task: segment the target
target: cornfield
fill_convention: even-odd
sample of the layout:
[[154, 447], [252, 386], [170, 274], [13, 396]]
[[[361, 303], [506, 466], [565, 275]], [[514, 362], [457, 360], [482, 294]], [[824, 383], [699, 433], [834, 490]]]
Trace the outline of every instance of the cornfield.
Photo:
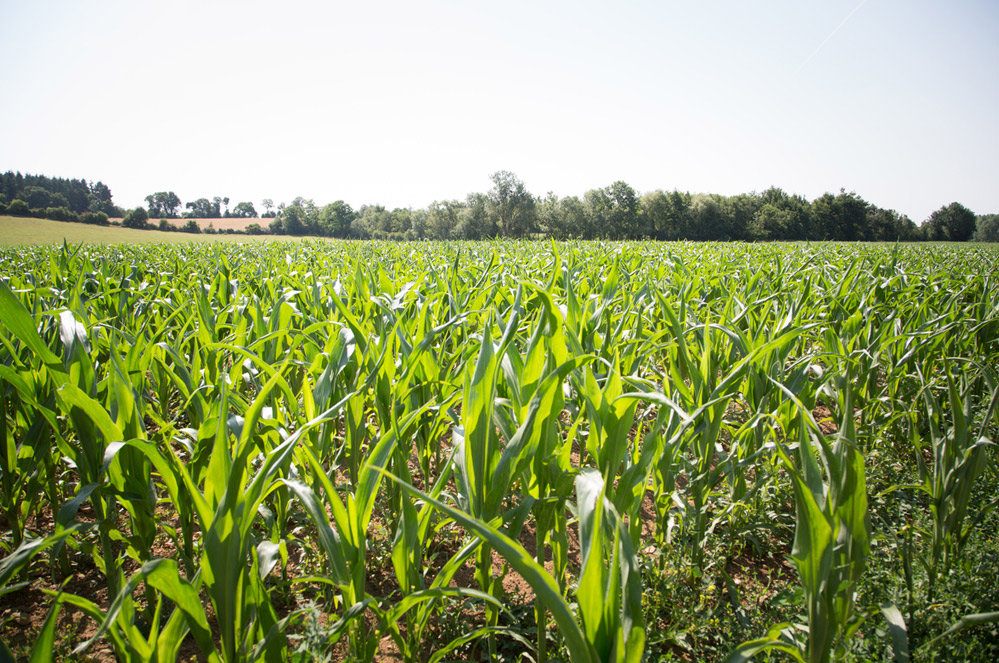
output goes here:
[[591, 662], [697, 660], [998, 660], [999, 476], [993, 442], [999, 421], [999, 253], [975, 247], [508, 242], [435, 244], [318, 242], [302, 244], [39, 248], [0, 251], [0, 514], [2, 529], [0, 660], [235, 661], [512, 660]]

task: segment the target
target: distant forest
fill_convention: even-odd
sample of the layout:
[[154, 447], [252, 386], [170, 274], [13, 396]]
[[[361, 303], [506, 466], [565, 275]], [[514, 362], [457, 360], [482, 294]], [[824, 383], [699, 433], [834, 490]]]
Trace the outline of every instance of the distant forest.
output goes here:
[[[999, 214], [976, 215], [957, 201], [941, 207], [920, 225], [893, 210], [880, 208], [852, 192], [827, 193], [811, 201], [775, 187], [759, 192], [731, 196], [659, 190], [640, 194], [624, 181], [585, 192], [582, 197], [535, 196], [515, 174], [503, 170], [490, 175], [494, 186], [486, 193], [469, 193], [464, 200], [433, 201], [426, 209], [398, 208], [391, 211], [380, 205], [363, 205], [356, 210], [342, 200], [324, 205], [300, 197], [275, 206], [271, 199], [262, 200], [262, 217], [251, 202], [237, 202], [230, 210], [228, 197], [199, 198], [184, 205], [173, 191], [160, 191], [146, 197], [147, 206], [126, 210], [113, 205], [111, 191], [104, 183], [8, 172], [0, 174], [0, 213], [108, 225], [109, 218], [122, 217], [123, 227], [179, 230], [163, 219], [190, 218], [264, 218], [267, 226], [250, 222], [244, 232], [368, 239], [449, 239], [528, 238], [630, 240], [637, 239], [713, 241], [821, 240], [850, 241], [999, 241]], [[182, 230], [201, 233], [198, 223], [191, 221]], [[161, 219], [158, 227], [148, 220]]]

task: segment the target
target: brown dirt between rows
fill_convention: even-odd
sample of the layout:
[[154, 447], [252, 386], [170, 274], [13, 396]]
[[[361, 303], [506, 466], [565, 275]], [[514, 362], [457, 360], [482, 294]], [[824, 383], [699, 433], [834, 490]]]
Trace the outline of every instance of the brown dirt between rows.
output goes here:
[[[29, 587], [0, 596], [0, 639], [16, 653], [20, 650], [29, 651], [41, 631], [52, 604], [52, 597], [45, 591], [58, 592], [62, 583], [53, 578], [49, 566], [34, 562]], [[110, 605], [104, 576], [87, 554], [69, 550], [70, 563], [74, 571], [62, 591], [89, 599], [104, 612]], [[95, 635], [100, 625], [81, 610], [65, 602], [60, 610], [56, 624], [56, 652], [60, 651], [60, 645], [71, 650]], [[112, 663], [116, 660], [109, 642], [102, 640], [94, 643], [78, 660], [93, 663]], [[27, 523], [26, 532], [50, 532], [55, 527], [51, 512], [47, 507], [42, 507]], [[177, 551], [169, 537], [160, 531], [150, 552], [152, 558], [173, 558]], [[176, 660], [183, 663], [204, 662], [204, 658], [191, 638], [187, 638], [181, 646]], [[126, 578], [140, 567], [138, 563], [123, 554], [119, 560]], [[89, 503], [84, 503], [78, 513], [78, 521], [93, 521], [93, 515]], [[156, 509], [160, 519], [172, 519], [171, 526], [176, 527], [178, 523], [175, 513], [169, 513], [162, 505]], [[138, 611], [146, 605], [140, 587], [133, 596]], [[211, 625], [214, 617], [210, 602], [204, 600]], [[0, 526], [7, 528], [7, 522], [0, 515]]]

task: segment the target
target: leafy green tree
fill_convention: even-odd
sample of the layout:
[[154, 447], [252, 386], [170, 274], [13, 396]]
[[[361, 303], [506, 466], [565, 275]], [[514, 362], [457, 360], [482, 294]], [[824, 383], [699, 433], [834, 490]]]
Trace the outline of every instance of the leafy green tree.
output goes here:
[[650, 233], [640, 209], [640, 205], [638, 196], [634, 189], [624, 181], [617, 181], [606, 188], [611, 205], [609, 220], [610, 224], [614, 229], [616, 237], [622, 239], [640, 239], [648, 237]]
[[286, 220], [284, 226], [285, 231], [289, 234], [306, 235], [304, 234], [320, 235], [324, 234], [321, 222], [321, 210], [317, 208], [312, 199], [307, 199], [299, 196], [294, 199], [291, 205], [282, 209], [281, 216], [287, 215], [292, 208], [296, 209], [290, 213], [295, 217], [290, 222]]
[[566, 240], [572, 235], [561, 213], [559, 197], [551, 191], [546, 196], [538, 202], [537, 210], [538, 228], [548, 237], [559, 240]]
[[186, 223], [181, 229], [183, 232], [196, 234], [201, 232], [200, 226], [195, 219], [189, 219]]
[[788, 194], [778, 187], [771, 187], [758, 195], [758, 206], [753, 217], [748, 223], [746, 229], [746, 239], [755, 240], [800, 240], [808, 238], [811, 224], [811, 205], [801, 196]]
[[585, 207], [582, 200], [575, 196], [568, 196], [563, 198], [559, 202], [559, 213], [562, 219], [562, 223], [566, 226], [569, 236], [577, 238], [581, 237], [588, 233], [587, 227], [588, 221]]
[[869, 238], [874, 241], [913, 241], [919, 237], [919, 231], [915, 224], [905, 215], [901, 215], [894, 210], [888, 210], [870, 205], [867, 216], [867, 233]]
[[538, 220], [540, 229], [549, 237], [561, 240], [573, 238], [583, 238], [592, 234], [589, 230], [589, 222], [586, 205], [576, 196], [561, 198], [550, 192], [538, 205]]
[[463, 214], [465, 207], [461, 201], [455, 200], [435, 201], [427, 207], [426, 230], [426, 238], [440, 240], [448, 240], [463, 237], [459, 232], [469, 232], [473, 226], [462, 226]]
[[640, 199], [641, 213], [645, 218], [653, 237], [660, 240], [671, 239], [677, 239], [679, 234], [670, 216], [670, 203], [666, 193], [662, 189], [642, 194]]
[[257, 217], [257, 212], [251, 202], [239, 202], [234, 208], [232, 212], [232, 217], [243, 218], [253, 218]]
[[491, 200], [486, 194], [478, 193], [470, 193], [466, 198], [464, 208], [457, 231], [457, 236], [464, 239], [479, 239], [495, 237], [499, 234], [498, 217], [493, 213]]
[[136, 208], [128, 212], [122, 220], [122, 227], [138, 229], [147, 229], [148, 225], [147, 223], [149, 218], [147, 211], [141, 207], [136, 207]]
[[178, 215], [177, 209], [181, 206], [181, 201], [177, 195], [171, 190], [166, 192], [158, 192], [146, 196], [145, 200], [148, 206], [149, 217], [168, 218], [176, 218]]
[[[26, 186], [20, 193], [21, 199], [25, 200], [31, 209], [40, 209], [48, 207], [54, 204], [54, 196], [47, 190], [39, 186]], [[65, 198], [62, 198], [62, 203], [65, 203]]]
[[588, 218], [588, 225], [592, 232], [584, 233], [584, 239], [590, 235], [604, 239], [618, 240], [623, 239], [638, 239], [649, 235], [646, 219], [641, 213], [641, 206], [636, 192], [626, 182], [618, 181], [609, 186], [599, 189], [593, 189], [586, 192], [583, 200]]
[[536, 222], [536, 206], [534, 196], [528, 192], [523, 182], [509, 171], [498, 171], [489, 176], [494, 184], [488, 195], [490, 212], [496, 220], [496, 224], [504, 237], [511, 238], [527, 236], [535, 230]]
[[406, 239], [415, 240], [424, 239], [426, 235], [427, 213], [426, 209], [414, 209], [410, 215], [410, 226], [405, 235]]
[[290, 235], [304, 235], [307, 231], [307, 219], [305, 211], [302, 206], [293, 204], [285, 209], [281, 216], [285, 232]]
[[863, 241], [872, 239], [867, 230], [867, 219], [868, 203], [854, 192], [847, 193], [842, 188], [840, 194], [835, 196], [828, 192], [812, 202], [814, 225], [814, 239], [844, 241]]
[[396, 236], [406, 232], [411, 228], [412, 224], [413, 211], [408, 208], [397, 208], [391, 211], [391, 223], [389, 232]]
[[274, 208], [274, 204], [272, 199], [267, 198], [263, 199], [261, 203], [265, 210], [263, 217], [265, 218], [272, 217], [275, 215], [272, 211]]
[[205, 198], [200, 198], [192, 202], [186, 203], [186, 208], [190, 211], [185, 215], [191, 218], [220, 218], [220, 210], [221, 198], [216, 197], [212, 200]]
[[101, 212], [109, 216], [113, 215], [115, 212], [110, 189], [102, 182], [99, 181], [88, 186], [88, 209], [92, 212]]
[[973, 212], [959, 203], [954, 202], [949, 205], [941, 208], [932, 213], [926, 223], [927, 227], [927, 238], [936, 241], [942, 241], [965, 242], [971, 240], [975, 233], [976, 225], [976, 218]]
[[354, 219], [351, 222], [350, 228], [348, 232], [348, 237], [355, 239], [370, 239], [371, 235], [362, 223], [359, 217], [355, 215]]
[[999, 214], [986, 214], [977, 217], [976, 232], [974, 236], [974, 240], [980, 242], [999, 242]]
[[350, 205], [340, 199], [323, 207], [318, 213], [318, 222], [320, 234], [341, 238], [346, 238], [350, 236], [352, 223], [357, 215]]
[[391, 232], [391, 227], [392, 223], [391, 214], [384, 206], [378, 205], [363, 205], [358, 211], [357, 218], [358, 226], [366, 235], [371, 236], [380, 237]]
[[751, 239], [750, 232], [750, 227], [763, 204], [761, 198], [756, 193], [750, 194], [740, 194], [721, 198], [720, 203], [721, 207], [722, 227], [720, 231], [720, 238], [728, 240], [742, 240]]
[[718, 240], [726, 238], [726, 225], [723, 218], [720, 200], [721, 196], [710, 194], [697, 194], [691, 197], [691, 202], [686, 214], [686, 234], [682, 239], [703, 240]]
[[582, 239], [608, 239], [611, 235], [612, 231], [608, 224], [610, 204], [609, 196], [604, 188], [587, 190], [583, 196], [583, 202], [586, 213], [586, 222]]
[[668, 192], [658, 190], [644, 195], [640, 201], [641, 209], [653, 237], [660, 240], [676, 240], [689, 238], [689, 209], [692, 203], [691, 194], [675, 190]]
[[780, 239], [791, 222], [791, 216], [790, 212], [771, 203], [764, 203], [747, 226], [747, 238], [751, 240], [769, 240]]

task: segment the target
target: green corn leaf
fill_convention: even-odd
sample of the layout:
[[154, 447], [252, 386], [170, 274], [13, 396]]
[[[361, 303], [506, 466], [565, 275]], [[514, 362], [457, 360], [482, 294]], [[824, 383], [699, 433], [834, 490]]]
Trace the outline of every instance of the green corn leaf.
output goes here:
[[488, 524], [432, 498], [384, 470], [379, 470], [408, 492], [432, 505], [452, 518], [491, 546], [530, 584], [535, 593], [544, 603], [558, 625], [573, 661], [580, 661], [584, 663], [598, 663], [595, 652], [585, 638], [554, 580], [519, 543]]
[[62, 373], [62, 363], [59, 359], [47, 346], [38, 334], [33, 317], [24, 307], [5, 282], [0, 281], [0, 309], [4, 310], [0, 319], [0, 323], [25, 345], [50, 369]]
[[999, 622], [999, 612], [991, 612], [987, 613], [977, 613], [964, 616], [959, 620], [950, 626], [947, 630], [919, 646], [919, 650], [928, 650], [936, 643], [945, 638], [969, 627], [990, 623]]
[[891, 635], [894, 656], [896, 663], [907, 663], [910, 659], [907, 630], [903, 616], [897, 607], [893, 604], [885, 603], [880, 606], [881, 611], [889, 625], [889, 631]]
[[55, 597], [41, 630], [38, 635], [32, 648], [31, 655], [29, 663], [49, 663], [53, 660], [53, 647], [55, 639], [56, 623], [62, 604], [61, 593]]

